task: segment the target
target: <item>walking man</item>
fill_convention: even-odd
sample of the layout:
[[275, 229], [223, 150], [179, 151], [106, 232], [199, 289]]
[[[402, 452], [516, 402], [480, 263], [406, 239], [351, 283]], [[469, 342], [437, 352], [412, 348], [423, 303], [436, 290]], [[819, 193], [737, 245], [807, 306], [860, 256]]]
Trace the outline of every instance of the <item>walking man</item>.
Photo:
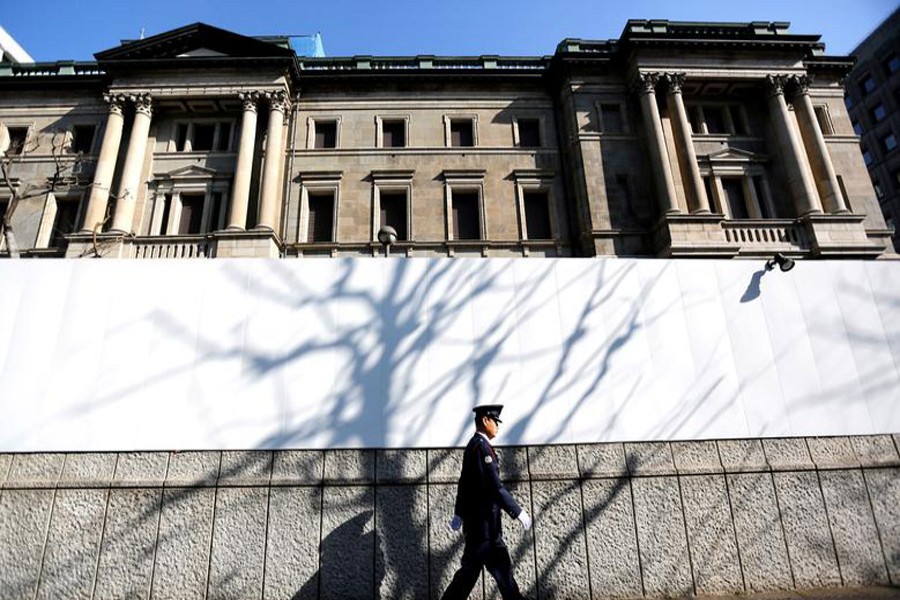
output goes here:
[[465, 450], [455, 506], [455, 513], [449, 526], [456, 532], [462, 526], [465, 537], [465, 546], [460, 567], [444, 594], [441, 600], [465, 600], [475, 584], [484, 565], [496, 581], [503, 600], [519, 600], [523, 599], [513, 575], [509, 553], [502, 536], [501, 509], [520, 522], [526, 531], [531, 525], [531, 518], [516, 502], [501, 481], [497, 457], [490, 443], [497, 433], [503, 405], [485, 405], [474, 408], [476, 431]]

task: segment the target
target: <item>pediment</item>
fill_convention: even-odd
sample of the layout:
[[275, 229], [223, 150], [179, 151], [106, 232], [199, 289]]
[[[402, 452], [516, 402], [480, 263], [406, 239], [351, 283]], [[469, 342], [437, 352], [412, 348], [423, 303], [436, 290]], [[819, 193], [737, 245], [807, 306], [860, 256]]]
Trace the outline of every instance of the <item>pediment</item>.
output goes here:
[[209, 168], [197, 165], [191, 165], [179, 168], [157, 177], [159, 179], [185, 180], [186, 179], [210, 179], [218, 176], [218, 172]]
[[727, 147], [707, 155], [698, 157], [701, 160], [706, 160], [712, 162], [763, 162], [768, 161], [768, 156], [752, 152], [744, 149]]
[[294, 55], [290, 49], [271, 42], [241, 35], [201, 23], [197, 23], [139, 40], [123, 42], [120, 46], [94, 54], [99, 62], [127, 60], [154, 60], [223, 57], [259, 58], [268, 57], [290, 57]]

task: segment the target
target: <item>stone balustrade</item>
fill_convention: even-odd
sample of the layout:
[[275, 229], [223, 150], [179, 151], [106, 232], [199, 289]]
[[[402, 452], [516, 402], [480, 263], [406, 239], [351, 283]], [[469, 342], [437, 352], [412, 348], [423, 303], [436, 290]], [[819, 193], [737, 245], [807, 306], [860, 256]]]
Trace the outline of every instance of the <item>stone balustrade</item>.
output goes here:
[[142, 259], [167, 258], [177, 259], [186, 258], [211, 258], [215, 256], [215, 244], [208, 236], [203, 235], [199, 236], [164, 236], [140, 237], [134, 238], [132, 244], [133, 250], [132, 254], [133, 258]]

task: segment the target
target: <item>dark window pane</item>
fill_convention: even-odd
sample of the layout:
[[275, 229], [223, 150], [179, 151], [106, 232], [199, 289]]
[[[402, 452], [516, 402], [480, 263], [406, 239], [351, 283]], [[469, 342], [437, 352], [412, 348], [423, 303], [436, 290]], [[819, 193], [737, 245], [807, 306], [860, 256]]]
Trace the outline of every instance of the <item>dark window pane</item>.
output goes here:
[[548, 197], [546, 192], [534, 191], [524, 193], [523, 200], [525, 211], [526, 233], [528, 240], [552, 239], [552, 235], [550, 223], [550, 218]]
[[407, 228], [407, 197], [405, 192], [380, 192], [380, 222], [382, 226], [392, 226], [397, 232], [398, 240], [404, 241], [408, 239]]
[[450, 124], [451, 134], [451, 146], [456, 147], [469, 147], [474, 146], [473, 124], [472, 120], [452, 120]]
[[870, 76], [866, 76], [859, 84], [860, 89], [864, 95], [866, 95], [874, 90], [876, 86], [874, 79]]
[[762, 178], [759, 176], [754, 176], [751, 181], [757, 197], [761, 218], [769, 219], [770, 218], [776, 218], [775, 215], [770, 213], [764, 192], [765, 188], [762, 182]]
[[882, 144], [886, 152], [890, 152], [897, 148], [898, 143], [896, 138], [892, 132], [882, 139]]
[[9, 155], [18, 155], [23, 153], [25, 149], [25, 145], [27, 137], [28, 129], [27, 127], [9, 127], [8, 131], [10, 138], [10, 145], [7, 151]]
[[314, 125], [315, 133], [315, 148], [336, 148], [336, 141], [337, 123], [334, 121], [315, 121]]
[[478, 191], [452, 191], [452, 211], [454, 239], [459, 240], [476, 240], [481, 238], [479, 213], [478, 208]]
[[891, 74], [900, 71], [900, 58], [897, 54], [893, 54], [884, 61], [885, 68], [888, 74]]
[[518, 119], [519, 143], [520, 147], [541, 147], [539, 119]]
[[708, 133], [713, 134], [723, 134], [728, 133], [725, 125], [725, 121], [723, 111], [724, 107], [704, 107], [704, 114]]
[[401, 120], [393, 121], [382, 121], [383, 147], [406, 147], [405, 132], [405, 122]]
[[192, 150], [197, 151], [208, 151], [212, 150], [214, 137], [216, 128], [214, 124], [195, 124], [194, 129], [192, 143]]
[[742, 110], [736, 106], [730, 106], [728, 109], [730, 113], [733, 127], [734, 129], [734, 134], [739, 135], [746, 135], [748, 132], [744, 119]]
[[204, 199], [204, 195], [186, 194], [181, 195], [181, 212], [178, 230], [178, 233], [182, 235], [190, 235], [199, 234], [202, 220], [202, 215]]
[[694, 106], [690, 106], [686, 108], [688, 116], [692, 133], [697, 134], [702, 133], [702, 129], [700, 124], [698, 107]]
[[722, 184], [728, 204], [732, 219], [747, 219], [749, 216], [744, 195], [742, 178], [722, 178]]
[[624, 124], [620, 105], [616, 104], [600, 104], [601, 113], [602, 129], [604, 133], [620, 133], [624, 131]]
[[227, 122], [219, 123], [218, 127], [219, 135], [216, 144], [216, 151], [229, 151], [231, 144], [231, 124]]
[[880, 103], [871, 110], [872, 119], [876, 122], [883, 120], [887, 115], [886, 110], [883, 104]]
[[308, 221], [307, 242], [328, 242], [333, 241], [333, 225], [334, 195], [330, 192], [324, 193], [312, 193], [308, 195], [309, 216]]
[[163, 212], [161, 220], [160, 233], [161, 235], [165, 235], [167, 231], [168, 224], [171, 212], [172, 200], [171, 194], [165, 194], [164, 201]]
[[852, 124], [854, 132], [858, 135], [862, 135], [863, 131], [862, 127], [859, 122], [853, 121]]
[[93, 145], [95, 130], [95, 126], [91, 125], [77, 125], [73, 127], [73, 132], [71, 151], [75, 153], [90, 154]]
[[9, 200], [0, 200], [0, 221], [1, 223], [8, 209], [9, 204]]
[[210, 217], [208, 227], [208, 231], [218, 231], [224, 228], [225, 202], [223, 194], [217, 192], [212, 194], [210, 212]]
[[176, 151], [183, 151], [186, 149], [186, 145], [188, 126], [187, 124], [178, 124], [176, 130]]
[[77, 227], [77, 220], [80, 203], [78, 199], [60, 198], [56, 199], [57, 210], [55, 218], [53, 223], [50, 247], [57, 248], [62, 247], [65, 241], [63, 236], [74, 232]]
[[874, 161], [874, 159], [870, 151], [866, 149], [863, 149], [862, 152], [864, 160], [864, 162], [867, 166], [871, 165]]

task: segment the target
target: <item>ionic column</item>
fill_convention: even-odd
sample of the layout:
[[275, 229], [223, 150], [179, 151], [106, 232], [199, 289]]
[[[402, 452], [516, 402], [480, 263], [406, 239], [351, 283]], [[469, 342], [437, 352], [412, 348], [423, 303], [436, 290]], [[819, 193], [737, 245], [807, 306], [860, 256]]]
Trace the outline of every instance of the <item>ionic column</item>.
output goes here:
[[267, 134], [265, 159], [261, 191], [259, 217], [257, 228], [275, 229], [278, 215], [280, 187], [280, 176], [283, 158], [283, 136], [284, 116], [288, 109], [288, 100], [285, 91], [266, 93], [269, 104], [269, 120]]
[[109, 112], [86, 211], [82, 227], [82, 232], [92, 232], [105, 218], [111, 185], [121, 141], [124, 123], [123, 111], [122, 107], [124, 99], [121, 95], [104, 94], [104, 100], [109, 104]]
[[637, 83], [637, 90], [639, 95], [643, 119], [648, 138], [648, 144], [657, 192], [662, 212], [666, 214], [672, 214], [679, 213], [675, 191], [674, 181], [669, 162], [660, 115], [656, 102], [655, 88], [659, 78], [658, 73], [644, 73], [639, 75]]
[[131, 233], [133, 229], [133, 219], [136, 200], [140, 185], [141, 173], [143, 168], [145, 151], [148, 139], [152, 112], [150, 94], [142, 94], [130, 97], [135, 105], [135, 115], [125, 161], [122, 172], [122, 177], [117, 197], [116, 210], [113, 220], [112, 229], [119, 232]]
[[767, 75], [766, 80], [768, 91], [768, 102], [770, 114], [774, 122], [781, 148], [786, 164], [789, 183], [793, 199], [798, 216], [802, 216], [806, 214], [821, 212], [818, 195], [814, 182], [805, 162], [805, 150], [791, 122], [784, 96], [784, 87], [787, 81], [787, 76], [781, 75]]
[[705, 188], [700, 172], [692, 139], [691, 127], [683, 101], [682, 88], [685, 77], [683, 73], [668, 73], [662, 76], [667, 86], [667, 102], [670, 114], [673, 118], [673, 126], [677, 148], [688, 193], [688, 202], [692, 213], [710, 213], [710, 207]]
[[795, 76], [790, 79], [795, 85], [795, 96], [793, 100], [793, 104], [804, 144], [811, 164], [816, 174], [815, 181], [821, 200], [826, 212], [833, 213], [844, 213], [848, 212], [827, 147], [824, 137], [809, 96], [809, 86], [811, 82], [811, 78], [807, 76]]
[[257, 124], [257, 103], [259, 94], [255, 92], [239, 94], [243, 104], [243, 110], [238, 155], [232, 191], [232, 196], [230, 205], [227, 229], [234, 230], [242, 230], [246, 228], [252, 167]]

